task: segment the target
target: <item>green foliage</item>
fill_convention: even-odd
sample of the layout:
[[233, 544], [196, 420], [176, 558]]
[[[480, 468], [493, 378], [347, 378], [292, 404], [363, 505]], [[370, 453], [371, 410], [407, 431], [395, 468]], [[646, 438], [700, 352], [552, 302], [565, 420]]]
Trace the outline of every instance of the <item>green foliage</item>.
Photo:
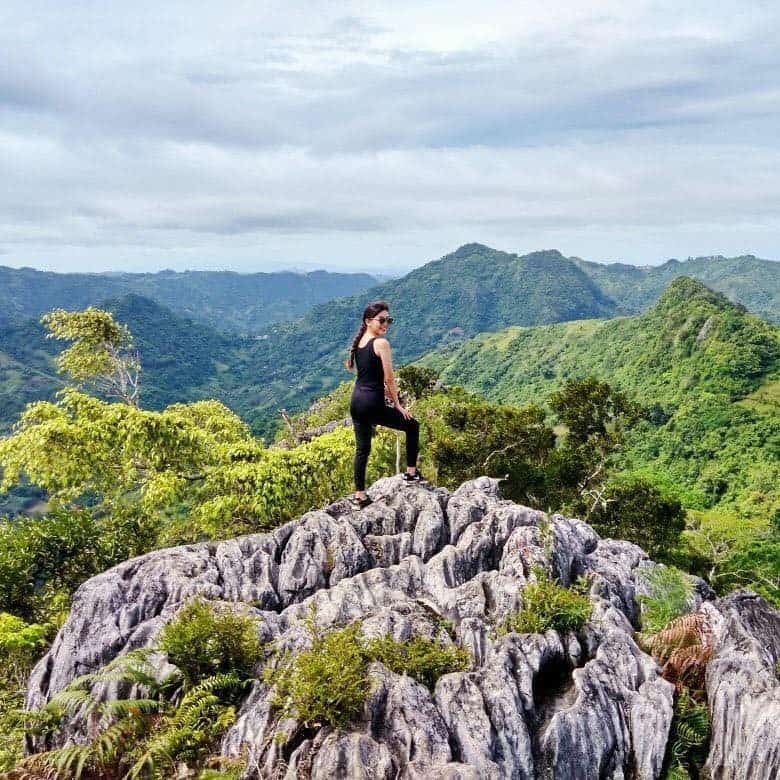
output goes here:
[[624, 477], [607, 485], [603, 499], [588, 516], [588, 521], [602, 536], [630, 541], [642, 547], [652, 559], [662, 559], [678, 545], [685, 526], [685, 513], [680, 502], [673, 498], [666, 497], [655, 487], [644, 479]]
[[[137, 378], [140, 367], [136, 353], [131, 352], [132, 340], [128, 327], [117, 323], [111, 313], [94, 307], [90, 307], [82, 311], [70, 312], [60, 309], [53, 310], [42, 317], [41, 321], [49, 330], [49, 338], [74, 342], [58, 356], [56, 362], [59, 371], [66, 374], [78, 383], [102, 382], [103, 387], [127, 402], [135, 403], [138, 397]], [[123, 379], [126, 384], [122, 387]]]
[[20, 683], [24, 680], [26, 674], [37, 659], [42, 649], [47, 645], [52, 633], [52, 626], [44, 624], [31, 624], [13, 615], [0, 611], [0, 654], [4, 658], [3, 675]]
[[[766, 402], [745, 408], [738, 399], [772, 386], [780, 369], [780, 331], [774, 325], [761, 321], [694, 281], [681, 279], [674, 282], [650, 311], [635, 317], [508, 330], [480, 335], [454, 348], [427, 355], [419, 364], [439, 370], [444, 383], [459, 383], [495, 402], [520, 404], [536, 401], [586, 373], [638, 399], [647, 407], [646, 417], [623, 433], [624, 444], [606, 463], [611, 473], [627, 468], [692, 508], [720, 507], [753, 517], [770, 518], [780, 505], [780, 417], [766, 412]], [[563, 475], [582, 480], [589, 450], [564, 446], [550, 461]]]
[[735, 588], [748, 588], [760, 594], [776, 607], [780, 609], [780, 539], [759, 536], [734, 550], [723, 563], [718, 573], [716, 584], [720, 593], [726, 593]]
[[3, 660], [0, 669], [0, 773], [12, 769], [22, 757], [24, 734], [23, 723], [19, 716], [24, 704], [25, 683], [31, 669], [51, 638], [52, 626], [47, 624], [29, 624], [17, 617], [0, 611], [0, 656]]
[[455, 388], [445, 393], [438, 393], [420, 402], [414, 413], [422, 424], [421, 440], [424, 456], [431, 459], [437, 484], [453, 488], [465, 480], [484, 474], [502, 477], [508, 476], [506, 495], [510, 498], [533, 502], [536, 496], [543, 495], [545, 483], [544, 464], [554, 445], [553, 431], [545, 424], [545, 413], [536, 405], [523, 408], [493, 404]]
[[406, 365], [398, 369], [397, 374], [399, 381], [399, 386], [402, 393], [408, 396], [411, 401], [419, 400], [427, 396], [431, 395], [438, 379], [438, 374], [433, 369], [412, 365]]
[[27, 408], [11, 437], [0, 441], [0, 460], [4, 473], [4, 481], [0, 488], [8, 488], [26, 474], [30, 481], [48, 490], [53, 504], [61, 504], [91, 491], [101, 496], [108, 506], [117, 506], [131, 493], [140, 492], [140, 506], [159, 511], [162, 505], [178, 502], [205, 468], [218, 464], [224, 457], [225, 448], [248, 439], [247, 427], [221, 403], [204, 401], [188, 405], [175, 404], [162, 412], [148, 412], [124, 404], [108, 403], [72, 389], [65, 389], [56, 403], [40, 402]]
[[690, 571], [707, 579], [717, 592], [724, 594], [735, 588], [748, 588], [757, 592], [773, 604], [780, 606], [780, 538], [776, 530], [763, 519], [721, 510], [689, 511], [687, 527], [680, 545], [674, 552], [675, 561]]
[[642, 613], [641, 617], [643, 633], [654, 634], [662, 630], [675, 618], [690, 610], [693, 588], [690, 576], [672, 566], [659, 566], [641, 573], [650, 591], [648, 596], [640, 595], [637, 599], [641, 606]]
[[710, 723], [707, 705], [698, 703], [686, 690], [676, 697], [671, 731], [667, 747], [665, 780], [676, 780], [680, 778], [687, 780], [691, 777], [698, 777], [707, 757], [710, 737]]
[[542, 572], [537, 572], [537, 580], [526, 585], [522, 592], [523, 608], [518, 612], [509, 614], [498, 627], [499, 637], [509, 633], [544, 633], [549, 630], [564, 631], [578, 631], [590, 617], [592, 606], [586, 592], [586, 582], [581, 582], [573, 589], [563, 587], [544, 576]]
[[69, 594], [86, 579], [128, 558], [150, 549], [157, 534], [154, 520], [140, 518], [128, 513], [120, 513], [95, 518], [87, 511], [75, 509], [68, 511], [55, 511], [41, 518], [0, 519], [0, 608], [26, 619], [61, 622], [61, 609], [67, 610]]
[[[341, 428], [292, 449], [266, 449], [256, 443], [243, 444], [227, 450], [225, 466], [211, 470], [203, 483], [202, 489], [183, 530], [183, 538], [215, 538], [263, 528], [272, 528], [315, 507], [333, 500], [349, 492], [353, 485], [354, 433], [351, 428]], [[378, 460], [387, 449], [390, 434], [384, 430], [375, 440], [369, 467], [369, 480]]]
[[629, 400], [625, 394], [590, 376], [581, 380], [568, 380], [561, 389], [551, 394], [549, 398], [550, 407], [567, 429], [567, 441], [571, 446], [590, 445], [614, 435], [617, 430], [628, 426], [640, 418], [641, 410], [637, 404]]
[[467, 671], [471, 663], [471, 656], [467, 650], [455, 645], [443, 645], [439, 640], [416, 636], [404, 642], [395, 641], [389, 635], [366, 641], [365, 651], [369, 659], [382, 663], [392, 671], [401, 674], [407, 674], [431, 690], [435, 687], [436, 681], [444, 674], [461, 671]]
[[258, 638], [256, 623], [250, 616], [237, 613], [227, 605], [216, 606], [202, 600], [196, 600], [179, 610], [172, 621], [164, 627], [159, 640], [159, 648], [167, 653], [169, 661], [181, 670], [186, 682], [191, 685], [205, 678], [230, 672], [245, 677], [250, 676], [254, 666], [262, 656], [262, 645]]
[[[84, 744], [71, 745], [33, 755], [20, 762], [18, 771], [57, 771], [57, 778], [119, 777], [129, 780], [136, 778], [167, 780], [181, 764], [191, 768], [216, 762], [208, 757], [214, 752], [223, 733], [235, 720], [237, 703], [245, 692], [248, 681], [244, 672], [232, 670], [189, 682], [176, 672], [162, 678], [149, 658], [150, 651], [146, 650], [120, 657], [96, 673], [77, 678], [42, 709], [24, 715], [27, 731], [38, 736], [56, 733], [64, 716], [77, 714], [86, 724], [88, 741]], [[119, 690], [136, 687], [142, 692], [143, 698], [101, 700], [100, 685], [108, 682], [117, 683]]]
[[275, 686], [273, 704], [278, 707], [282, 717], [293, 717], [306, 728], [328, 725], [338, 728], [345, 727], [359, 715], [369, 689], [366, 654], [360, 639], [360, 622], [344, 628], [324, 633], [318, 629], [312, 615], [308, 625], [312, 636], [311, 648], [292, 657], [288, 656], [279, 659], [278, 666], [268, 666], [265, 676], [266, 681]]
[[361, 624], [357, 622], [343, 628], [324, 632], [317, 627], [314, 612], [306, 620], [311, 639], [311, 648], [296, 655], [284, 654], [266, 668], [265, 681], [275, 686], [273, 701], [281, 716], [295, 718], [301, 726], [308, 728], [329, 725], [338, 728], [345, 727], [360, 715], [370, 686], [367, 668], [370, 662], [379, 661], [398, 674], [407, 674], [432, 690], [440, 675], [468, 669], [471, 663], [470, 654], [462, 648], [442, 644], [437, 640], [417, 636], [401, 643], [387, 636], [367, 640], [361, 639]]

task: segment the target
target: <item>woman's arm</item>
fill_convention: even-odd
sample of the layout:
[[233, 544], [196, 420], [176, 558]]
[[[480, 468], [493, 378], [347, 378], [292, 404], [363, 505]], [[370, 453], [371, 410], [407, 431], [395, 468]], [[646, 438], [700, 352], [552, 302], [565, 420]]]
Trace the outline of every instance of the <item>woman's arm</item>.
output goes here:
[[391, 348], [387, 339], [383, 338], [379, 338], [374, 340], [374, 349], [380, 358], [383, 367], [384, 379], [387, 390], [395, 407], [402, 413], [405, 418], [410, 415], [401, 404], [398, 395], [398, 391], [392, 364]]

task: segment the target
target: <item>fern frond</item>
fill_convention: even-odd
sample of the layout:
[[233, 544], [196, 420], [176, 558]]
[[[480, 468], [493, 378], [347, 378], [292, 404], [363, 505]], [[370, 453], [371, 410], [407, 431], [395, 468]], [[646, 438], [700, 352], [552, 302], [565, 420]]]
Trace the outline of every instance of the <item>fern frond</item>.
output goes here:
[[703, 696], [705, 684], [705, 678], [707, 665], [712, 656], [712, 648], [699, 645], [679, 648], [673, 652], [662, 669], [662, 676], [668, 681], [674, 683], [679, 693], [684, 687], [689, 690], [694, 698]]
[[91, 712], [96, 706], [94, 699], [89, 691], [81, 688], [72, 688], [68, 687], [57, 693], [45, 707], [50, 712], [55, 712], [64, 715], [74, 715], [80, 712], [85, 714]]
[[670, 622], [664, 629], [646, 638], [646, 644], [651, 654], [664, 663], [674, 651], [680, 648], [696, 645], [710, 646], [712, 641], [712, 629], [708, 619], [704, 613], [697, 612], [684, 615]]
[[119, 699], [106, 701], [99, 704], [100, 713], [107, 719], [118, 717], [134, 716], [139, 718], [142, 716], [155, 713], [160, 711], [161, 705], [160, 701], [155, 699]]

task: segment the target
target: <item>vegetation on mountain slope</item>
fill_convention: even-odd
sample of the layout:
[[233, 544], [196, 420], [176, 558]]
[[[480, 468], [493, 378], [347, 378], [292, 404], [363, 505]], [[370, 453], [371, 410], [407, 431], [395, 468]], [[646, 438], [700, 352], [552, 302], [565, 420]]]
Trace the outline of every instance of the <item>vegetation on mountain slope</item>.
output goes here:
[[[148, 299], [132, 294], [104, 305], [131, 330], [144, 361], [143, 406], [159, 410], [172, 403], [216, 397], [247, 421], [254, 432], [271, 437], [280, 424], [279, 409], [301, 410], [314, 399], [328, 392], [347, 376], [342, 364], [367, 299], [368, 292], [314, 306], [301, 320], [274, 325], [263, 338], [249, 339], [226, 335], [173, 312]], [[389, 281], [370, 290], [370, 297], [387, 299], [396, 319], [392, 330], [397, 362], [412, 359], [443, 343], [515, 323], [529, 324], [611, 315], [616, 309], [581, 270], [557, 252], [545, 252], [519, 257], [474, 244], [416, 270], [401, 279]], [[8, 411], [0, 416], [0, 430], [7, 429], [28, 402], [50, 398], [61, 385], [51, 362], [56, 350], [44, 342], [42, 327], [28, 322], [17, 327], [0, 329], [0, 408]]]
[[19, 325], [52, 309], [63, 308], [78, 310], [130, 295], [146, 297], [184, 317], [206, 324], [217, 330], [239, 334], [259, 334], [271, 323], [300, 317], [311, 306], [337, 297], [359, 292], [376, 284], [376, 278], [364, 273], [335, 273], [326, 271], [255, 273], [196, 271], [176, 272], [168, 270], [155, 273], [52, 273], [26, 268], [16, 269], [0, 266], [0, 324]]
[[738, 507], [749, 514], [771, 515], [780, 500], [771, 483], [777, 484], [780, 421], [754, 404], [753, 409], [739, 402], [774, 382], [780, 367], [780, 338], [777, 327], [759, 320], [694, 280], [676, 279], [657, 304], [644, 315], [607, 321], [574, 322], [540, 328], [511, 328], [495, 334], [483, 334], [461, 345], [431, 353], [419, 362], [440, 371], [443, 381], [461, 384], [495, 402], [522, 403], [545, 396], [568, 380], [591, 374], [628, 392], [647, 409], [647, 418], [634, 431], [623, 465], [653, 476], [659, 485], [674, 485], [686, 506], [702, 509], [716, 505]]
[[[499, 404], [457, 387], [438, 387], [434, 372], [415, 366], [400, 369], [402, 389], [422, 426], [423, 471], [445, 487], [484, 473], [509, 478], [502, 487], [509, 497], [540, 508], [576, 511], [604, 533], [616, 533], [656, 549], [653, 553], [708, 575], [719, 589], [747, 584], [777, 602], [780, 546], [777, 536], [777, 420], [772, 404], [778, 357], [778, 331], [690, 280], [677, 280], [655, 308], [642, 317], [503, 331], [462, 344], [464, 369], [478, 388], [482, 369], [502, 360], [503, 370], [491, 381], [517, 403]], [[236, 415], [217, 401], [176, 404], [154, 411], [126, 403], [112, 403], [88, 394], [81, 375], [82, 388], [70, 386], [57, 400], [36, 403], [26, 410], [13, 436], [0, 442], [0, 460], [8, 485], [24, 474], [49, 491], [55, 510], [42, 519], [0, 522], [6, 555], [0, 561], [0, 610], [25, 621], [25, 636], [49, 636], [62, 617], [73, 589], [87, 577], [131, 555], [169, 543], [221, 538], [272, 526], [350, 491], [354, 441], [350, 428], [340, 428], [293, 448], [263, 446]], [[346, 383], [285, 432], [293, 441], [296, 431], [345, 416], [350, 384]], [[397, 436], [385, 429], [375, 440], [368, 478], [396, 471]], [[442, 661], [426, 647], [390, 648], [393, 660], [414, 665]], [[446, 375], [460, 365], [459, 349], [429, 357]], [[210, 702], [216, 717], [229, 717], [229, 697]], [[175, 730], [179, 710], [162, 703], [163, 721]], [[84, 364], [104, 373], [113, 369], [76, 350]], [[682, 542], [681, 504], [694, 508]], [[723, 533], [725, 518], [734, 516], [738, 534]], [[73, 377], [83, 364], [65, 362]], [[567, 333], [562, 345], [553, 339]]]
[[722, 293], [734, 302], [742, 304], [759, 317], [780, 324], [780, 263], [747, 255], [738, 257], [728, 258], [721, 256], [690, 258], [682, 262], [672, 259], [659, 266], [641, 268], [621, 263], [605, 264], [589, 262], [574, 258], [580, 268], [597, 283], [601, 290], [618, 304], [621, 313], [634, 314], [645, 310], [651, 306], [674, 279], [685, 276], [698, 280], [713, 290]]

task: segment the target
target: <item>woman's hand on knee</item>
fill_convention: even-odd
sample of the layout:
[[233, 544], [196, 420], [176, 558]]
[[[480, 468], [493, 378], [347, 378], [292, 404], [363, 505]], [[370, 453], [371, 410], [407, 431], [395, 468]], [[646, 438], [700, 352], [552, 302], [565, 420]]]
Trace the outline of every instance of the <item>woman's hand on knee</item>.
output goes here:
[[395, 407], [401, 414], [406, 420], [411, 419], [411, 413], [404, 407], [399, 403], [395, 403]]

